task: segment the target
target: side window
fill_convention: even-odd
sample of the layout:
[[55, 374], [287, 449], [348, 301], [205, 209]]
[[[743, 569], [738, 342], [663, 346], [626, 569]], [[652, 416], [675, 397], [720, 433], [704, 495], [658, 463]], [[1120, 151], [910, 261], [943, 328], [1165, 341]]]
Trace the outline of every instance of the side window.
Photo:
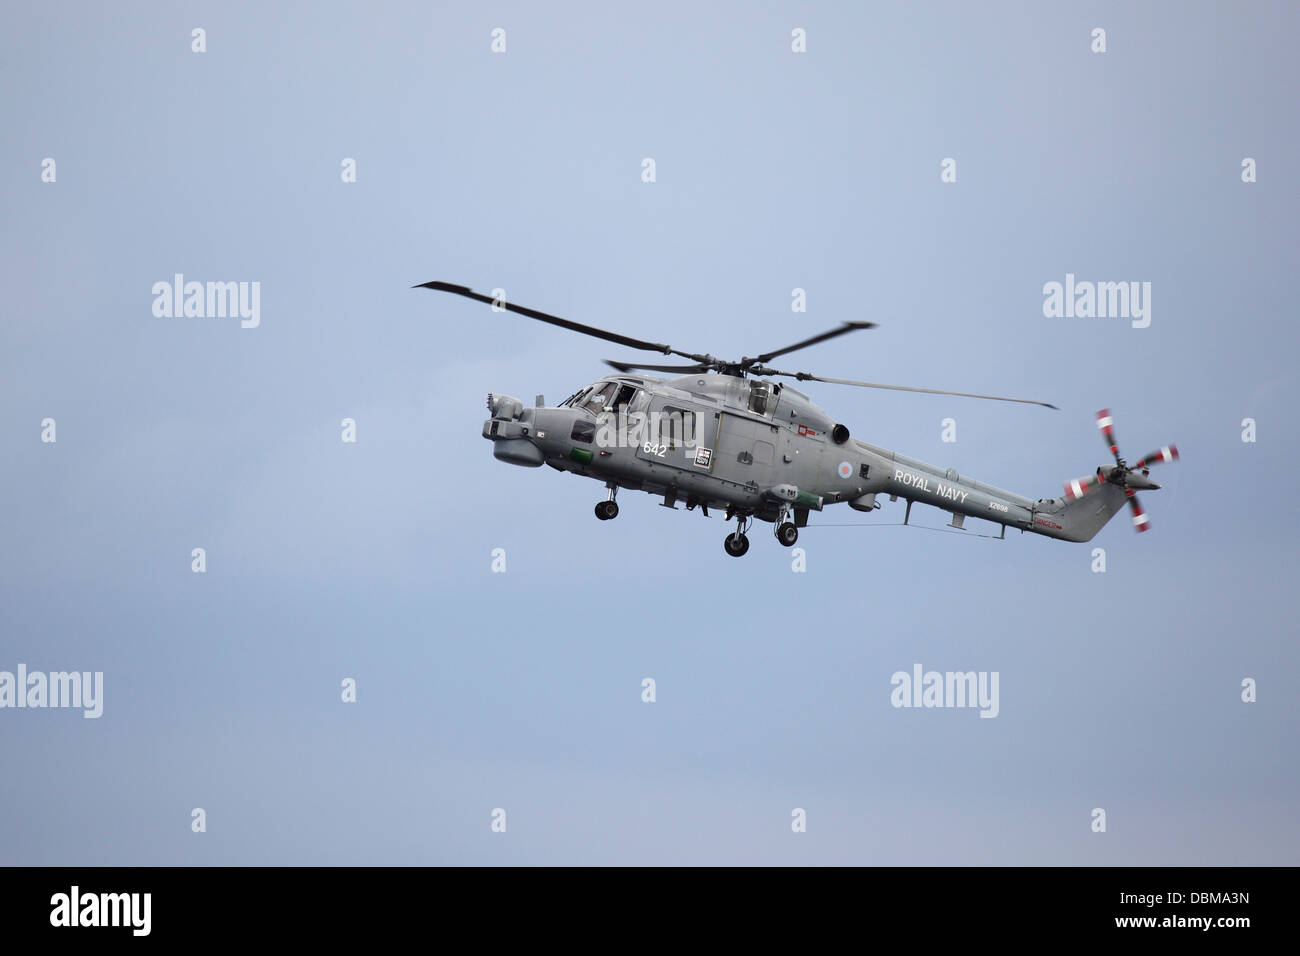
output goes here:
[[695, 412], [665, 405], [661, 410], [659, 420], [659, 442], [672, 450], [695, 444], [696, 436], [696, 417]]
[[623, 384], [619, 388], [614, 400], [612, 404], [615, 409], [622, 407], [630, 407], [636, 395], [637, 390], [634, 386], [627, 384]]
[[592, 443], [596, 432], [596, 425], [594, 422], [584, 419], [575, 420], [571, 433], [572, 440], [588, 443]]

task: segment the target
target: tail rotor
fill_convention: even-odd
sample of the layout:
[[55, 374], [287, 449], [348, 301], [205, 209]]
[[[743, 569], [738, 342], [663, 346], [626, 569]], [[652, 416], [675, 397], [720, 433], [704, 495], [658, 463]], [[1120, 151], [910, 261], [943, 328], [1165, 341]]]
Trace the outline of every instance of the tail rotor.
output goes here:
[[1161, 486], [1149, 479], [1150, 467], [1155, 464], [1170, 463], [1180, 458], [1176, 445], [1169, 445], [1143, 457], [1130, 467], [1120, 455], [1114, 429], [1113, 418], [1109, 409], [1101, 409], [1096, 416], [1097, 424], [1115, 461], [1113, 466], [1100, 466], [1092, 476], [1075, 479], [1065, 483], [1065, 500], [1073, 501], [1085, 496], [1108, 483], [1122, 488], [1131, 512], [1135, 531], [1140, 533], [1150, 529], [1149, 517], [1137, 497], [1136, 490], [1157, 490]]

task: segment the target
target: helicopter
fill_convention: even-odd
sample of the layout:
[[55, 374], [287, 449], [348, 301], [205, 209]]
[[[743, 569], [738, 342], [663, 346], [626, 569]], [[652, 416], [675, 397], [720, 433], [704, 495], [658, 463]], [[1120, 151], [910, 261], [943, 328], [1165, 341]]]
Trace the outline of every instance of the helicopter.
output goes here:
[[608, 496], [595, 505], [595, 516], [605, 522], [618, 516], [617, 492], [625, 488], [661, 497], [663, 507], [721, 511], [737, 528], [723, 539], [726, 553], [739, 558], [749, 550], [748, 532], [756, 519], [771, 523], [779, 545], [793, 547], [812, 513], [841, 502], [859, 513], [881, 509], [880, 495], [906, 500], [905, 526], [917, 502], [950, 512], [949, 528], [962, 529], [966, 517], [976, 517], [1010, 528], [1071, 542], [1088, 542], [1127, 502], [1138, 533], [1151, 527], [1135, 492], [1162, 487], [1150, 479], [1150, 466], [1179, 459], [1177, 447], [1169, 444], [1129, 465], [1120, 455], [1109, 409], [1097, 412], [1097, 424], [1115, 461], [1087, 476], [1066, 482], [1062, 496], [1035, 500], [857, 439], [803, 393], [778, 378], [1057, 407], [1042, 401], [833, 378], [779, 370], [767, 364], [776, 358], [860, 330], [874, 328], [877, 323], [853, 320], [785, 347], [734, 361], [680, 350], [565, 319], [446, 282], [430, 281], [413, 287], [450, 293], [625, 347], [687, 359], [685, 364], [664, 365], [605, 360], [615, 372], [583, 387], [552, 408], [538, 395], [532, 408], [512, 396], [489, 392], [483, 432], [498, 460], [527, 468], [544, 466], [604, 482]]

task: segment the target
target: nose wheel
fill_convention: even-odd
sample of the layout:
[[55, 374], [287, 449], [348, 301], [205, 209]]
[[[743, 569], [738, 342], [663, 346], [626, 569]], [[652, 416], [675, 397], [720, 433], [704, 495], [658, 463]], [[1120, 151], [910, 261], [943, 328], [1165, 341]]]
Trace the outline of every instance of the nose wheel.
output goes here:
[[750, 521], [744, 516], [739, 517], [736, 531], [724, 538], [724, 548], [726, 553], [734, 557], [741, 557], [749, 550], [749, 540], [745, 533]]
[[618, 506], [615, 500], [617, 489], [616, 485], [608, 484], [609, 492], [607, 500], [597, 503], [594, 510], [595, 514], [598, 519], [603, 521], [612, 519], [618, 516], [619, 510]]

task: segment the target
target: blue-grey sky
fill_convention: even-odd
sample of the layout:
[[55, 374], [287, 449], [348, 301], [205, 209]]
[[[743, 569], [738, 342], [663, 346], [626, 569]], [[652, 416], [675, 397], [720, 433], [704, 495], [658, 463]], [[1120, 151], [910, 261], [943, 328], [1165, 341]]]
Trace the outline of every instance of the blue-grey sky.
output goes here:
[[[79, 4], [9, 6], [0, 35], [0, 167], [4, 288], [0, 337], [0, 669], [103, 671], [104, 713], [0, 709], [0, 862], [22, 864], [911, 864], [1300, 864], [1295, 544], [1297, 136], [1294, 3], [725, 4]], [[723, 554], [724, 525], [625, 491], [616, 522], [596, 522], [597, 482], [497, 463], [479, 434], [488, 390], [555, 402], [600, 374], [617, 347], [410, 286], [433, 278], [507, 292], [511, 300], [695, 351], [751, 355], [851, 319], [881, 326], [799, 354], [799, 366], [823, 375], [1042, 398], [1061, 410], [808, 384], [806, 392], [861, 438], [1038, 498], [1107, 459], [1092, 414], [1108, 405], [1129, 459], [1173, 440], [1184, 456], [1143, 499], [1154, 527], [1139, 537], [1122, 514], [1086, 546], [1011, 533], [1006, 541], [899, 527], [901, 502], [871, 516], [830, 509], [802, 533], [806, 574], [760, 525], [744, 560]], [[914, 665], [1000, 673], [1000, 714], [892, 708], [890, 677]], [[1152, 283], [1152, 321], [1044, 318], [1042, 287], [1066, 277]], [[261, 282], [261, 322], [153, 316], [151, 287], [173, 277]], [[919, 506], [913, 519], [938, 529], [947, 515]], [[492, 809], [507, 810], [507, 833], [490, 832]], [[340, 441], [341, 419], [356, 419], [357, 443]], [[807, 833], [791, 832], [791, 809], [807, 810]], [[190, 572], [194, 547], [206, 548], [207, 573]], [[507, 573], [491, 573], [492, 549], [506, 549]], [[790, 311], [794, 287], [807, 290], [807, 313]]]

